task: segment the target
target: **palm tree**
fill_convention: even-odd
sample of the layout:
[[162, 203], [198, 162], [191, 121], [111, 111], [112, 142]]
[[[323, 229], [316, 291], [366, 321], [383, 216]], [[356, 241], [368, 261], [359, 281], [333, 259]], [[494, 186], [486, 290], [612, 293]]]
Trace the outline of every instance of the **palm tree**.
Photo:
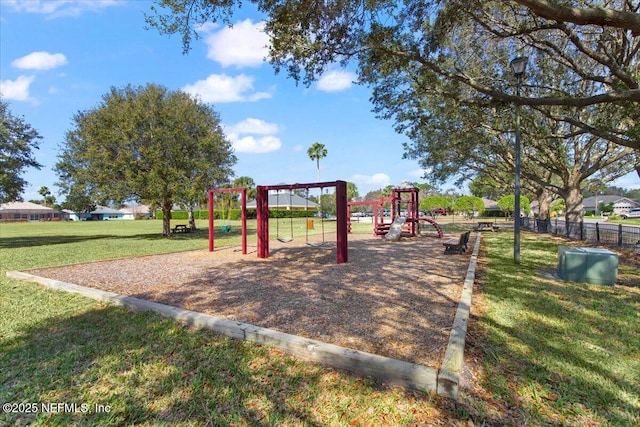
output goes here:
[[[327, 150], [325, 147], [325, 145], [318, 142], [314, 142], [307, 151], [307, 153], [312, 161], [315, 160], [317, 169], [317, 182], [320, 182], [319, 161], [327, 156]], [[322, 200], [322, 188], [319, 189], [318, 206], [318, 213], [320, 214], [321, 210]]]
[[247, 196], [248, 200], [254, 200], [256, 197], [256, 188], [255, 181], [251, 177], [245, 176], [240, 176], [242, 177], [235, 178], [232, 183], [232, 187], [243, 187], [247, 189]]
[[315, 160], [317, 168], [317, 180], [319, 183], [320, 179], [319, 166], [319, 161], [327, 156], [327, 150], [325, 147], [325, 145], [315, 141], [307, 151], [307, 152], [311, 160]]
[[50, 190], [46, 186], [42, 186], [38, 191], [41, 196], [43, 196], [44, 205], [46, 208], [48, 199], [47, 196], [49, 196], [52, 194]]

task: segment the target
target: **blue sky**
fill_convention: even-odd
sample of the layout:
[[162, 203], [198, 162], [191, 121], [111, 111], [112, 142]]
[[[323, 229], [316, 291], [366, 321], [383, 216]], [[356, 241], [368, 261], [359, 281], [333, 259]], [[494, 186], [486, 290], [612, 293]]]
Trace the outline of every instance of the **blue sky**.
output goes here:
[[[37, 190], [43, 186], [50, 187], [59, 202], [53, 168], [66, 131], [71, 128], [74, 114], [83, 110], [95, 108], [112, 86], [160, 84], [172, 90], [184, 90], [211, 104], [220, 114], [227, 136], [233, 143], [238, 161], [234, 168], [236, 176], [250, 176], [259, 184], [316, 182], [316, 167], [305, 151], [316, 140], [326, 146], [329, 155], [321, 161], [320, 181], [341, 179], [356, 183], [362, 197], [366, 192], [406, 180], [423, 182], [417, 161], [402, 160], [404, 136], [394, 133], [391, 122], [376, 119], [371, 111], [370, 89], [352, 83], [356, 76], [352, 71], [335, 66], [310, 87], [298, 86], [283, 74], [275, 75], [272, 67], [263, 61], [267, 39], [261, 31], [260, 15], [251, 11], [251, 5], [245, 4], [234, 19], [233, 30], [221, 25], [207, 25], [200, 29], [201, 38], [193, 42], [191, 51], [183, 56], [180, 36], [160, 35], [156, 29], [145, 30], [144, 13], [149, 13], [152, 2], [147, 0], [55, 1], [25, 0], [0, 0], [0, 90], [14, 115], [22, 117], [44, 137], [36, 159], [45, 166], [40, 170], [28, 170], [25, 177], [29, 184], [24, 193], [25, 200], [41, 198]], [[639, 187], [637, 176], [630, 175], [616, 184], [628, 187]]]
[[362, 197], [368, 191], [406, 180], [419, 181], [422, 174], [416, 161], [402, 160], [402, 142], [407, 140], [393, 131], [391, 122], [376, 119], [371, 111], [369, 89], [352, 84], [355, 74], [337, 67], [309, 88], [299, 85], [282, 74], [275, 75], [273, 68], [261, 59], [267, 54], [263, 46], [269, 41], [260, 30], [259, 15], [245, 11], [237, 16], [233, 29], [220, 25], [208, 25], [201, 29], [201, 39], [193, 42], [191, 51], [183, 56], [180, 37], [161, 35], [156, 29], [145, 30], [144, 12], [150, 12], [151, 1], [0, 1], [0, 70], [1, 90], [14, 115], [23, 116], [44, 138], [36, 159], [45, 166], [39, 171], [30, 169], [25, 176], [29, 184], [24, 194], [25, 199], [41, 199], [37, 192], [42, 185], [53, 189], [57, 177], [52, 170], [66, 131], [71, 128], [73, 116], [78, 111], [96, 107], [111, 86], [161, 84], [172, 90], [184, 90], [213, 105], [220, 114], [227, 135], [233, 143], [238, 161], [234, 168], [236, 176], [251, 176], [259, 185], [316, 181], [316, 167], [305, 151], [315, 141], [325, 144], [329, 155], [320, 162], [320, 179], [324, 181], [341, 179], [355, 182]]

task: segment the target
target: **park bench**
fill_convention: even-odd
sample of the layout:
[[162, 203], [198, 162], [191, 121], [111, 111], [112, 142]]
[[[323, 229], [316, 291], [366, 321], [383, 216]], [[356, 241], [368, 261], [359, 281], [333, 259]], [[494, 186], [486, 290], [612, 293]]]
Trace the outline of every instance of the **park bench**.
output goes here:
[[182, 224], [177, 224], [179, 225], [174, 226], [172, 230], [172, 233], [176, 234], [177, 233], [188, 233], [192, 230], [186, 225]]
[[445, 246], [445, 254], [458, 253], [463, 253], [466, 251], [470, 235], [470, 231], [466, 231], [460, 235], [459, 239], [449, 239], [442, 244]]

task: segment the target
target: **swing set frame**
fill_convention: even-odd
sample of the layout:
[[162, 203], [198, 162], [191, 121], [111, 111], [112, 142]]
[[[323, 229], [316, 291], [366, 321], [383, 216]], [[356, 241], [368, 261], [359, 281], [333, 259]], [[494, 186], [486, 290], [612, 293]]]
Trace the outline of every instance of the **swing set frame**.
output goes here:
[[208, 189], [208, 206], [209, 228], [209, 252], [214, 252], [214, 246], [215, 234], [214, 225], [214, 194], [223, 193], [241, 193], [241, 216], [242, 238], [242, 254], [245, 255], [247, 254], [247, 190], [245, 187], [236, 187], [232, 188], [228, 188]]
[[258, 258], [269, 258], [269, 213], [268, 192], [272, 190], [287, 190], [319, 188], [335, 187], [336, 201], [336, 221], [337, 263], [339, 264], [348, 262], [347, 223], [347, 185], [346, 181], [337, 180], [339, 181], [296, 184], [285, 184], [277, 185], [257, 186], [256, 202], [257, 234], [257, 254]]

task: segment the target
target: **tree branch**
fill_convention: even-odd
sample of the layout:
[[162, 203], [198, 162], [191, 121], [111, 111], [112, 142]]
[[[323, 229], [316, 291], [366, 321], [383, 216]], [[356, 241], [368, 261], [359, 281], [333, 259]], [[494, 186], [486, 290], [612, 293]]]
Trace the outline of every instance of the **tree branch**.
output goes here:
[[588, 8], [590, 9], [562, 6], [546, 0], [513, 0], [516, 2], [528, 8], [537, 15], [543, 18], [556, 21], [563, 21], [570, 22], [577, 25], [598, 25], [608, 27], [613, 27], [627, 30], [631, 30], [634, 36], [640, 35], [640, 14], [636, 13], [616, 10], [605, 8]]

